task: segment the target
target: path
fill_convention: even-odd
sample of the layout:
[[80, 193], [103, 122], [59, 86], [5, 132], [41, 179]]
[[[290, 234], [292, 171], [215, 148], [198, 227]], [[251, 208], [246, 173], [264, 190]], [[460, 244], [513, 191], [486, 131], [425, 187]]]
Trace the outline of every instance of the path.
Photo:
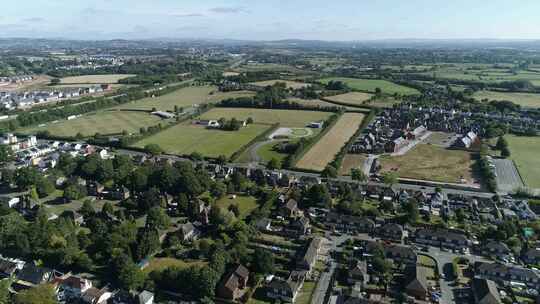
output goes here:
[[431, 136], [432, 132], [428, 131], [418, 139], [413, 140], [406, 146], [402, 148], [398, 151], [390, 154], [392, 156], [400, 156], [405, 154], [413, 148], [418, 144], [419, 144], [425, 140], [430, 136]]

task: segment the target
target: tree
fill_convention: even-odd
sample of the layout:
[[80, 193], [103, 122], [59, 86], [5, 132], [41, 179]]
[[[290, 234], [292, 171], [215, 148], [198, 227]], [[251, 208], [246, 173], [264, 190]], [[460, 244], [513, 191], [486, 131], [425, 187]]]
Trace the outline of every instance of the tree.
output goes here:
[[331, 203], [331, 197], [328, 190], [324, 184], [315, 184], [308, 189], [308, 191], [306, 195], [307, 201], [308, 201], [315, 206], [329, 207]]
[[170, 219], [163, 209], [163, 208], [159, 207], [155, 206], [157, 207], [153, 207], [148, 211], [146, 219], [146, 228], [166, 229], [169, 227], [170, 223]]
[[37, 170], [33, 167], [23, 167], [25, 168], [18, 169], [15, 174], [15, 183], [19, 189], [24, 190], [29, 190], [31, 186], [35, 185], [37, 182], [41, 177], [41, 176]]
[[64, 190], [64, 192], [63, 197], [70, 201], [73, 200], [77, 200], [83, 198], [87, 196], [87, 192], [86, 187], [83, 186], [78, 184], [74, 184], [69, 186]]
[[11, 298], [9, 290], [11, 284], [11, 280], [7, 279], [3, 279], [5, 280], [0, 280], [0, 304], [7, 304], [12, 303], [10, 299]]
[[458, 208], [455, 213], [456, 219], [458, 223], [464, 223], [466, 216], [464, 210], [462, 208]]
[[113, 205], [109, 202], [106, 202], [103, 206], [102, 208], [102, 212], [106, 214], [113, 215], [114, 213], [114, 209]]
[[416, 200], [412, 199], [405, 204], [404, 203], [404, 208], [407, 214], [407, 218], [406, 218], [409, 223], [414, 223], [418, 221], [419, 215], [418, 206]]
[[38, 194], [41, 198], [45, 197], [51, 194], [56, 190], [55, 187], [54, 183], [47, 178], [43, 177], [37, 181], [36, 186], [36, 190]]
[[352, 170], [351, 168], [351, 177], [352, 179], [360, 182], [364, 182], [367, 181], [368, 177], [366, 175], [362, 170], [357, 168], [353, 168]]
[[42, 285], [39, 285], [30, 289], [25, 290], [18, 293], [15, 297], [15, 304], [57, 304], [56, 295], [54, 288], [50, 285], [46, 284]]
[[4, 163], [10, 161], [13, 157], [12, 150], [9, 146], [5, 145], [0, 145], [0, 163]]
[[509, 148], [507, 147], [503, 147], [501, 151], [501, 156], [505, 158], [507, 158], [511, 156], [511, 153]]
[[213, 197], [217, 199], [221, 198], [225, 195], [227, 190], [226, 186], [223, 182], [219, 181], [215, 181], [217, 182], [213, 182], [210, 186], [210, 193], [212, 196]]
[[272, 158], [269, 162], [268, 160], [267, 167], [270, 171], [271, 170], [279, 169], [280, 167], [280, 163], [278, 159], [274, 158]]
[[253, 256], [253, 268], [255, 272], [262, 274], [269, 274], [274, 272], [275, 268], [274, 261], [274, 257], [272, 253], [267, 250], [265, 250], [261, 248], [256, 248], [254, 253]]
[[127, 290], [136, 290], [142, 287], [144, 280], [144, 273], [140, 270], [138, 266], [130, 260], [124, 262], [124, 263], [120, 268], [118, 274], [118, 281], [121, 287]]
[[50, 84], [53, 85], [57, 85], [61, 83], [61, 79], [57, 78], [54, 78], [50, 80]]
[[375, 90], [375, 95], [380, 96], [382, 94], [382, 90], [378, 87], [376, 87]]
[[496, 145], [496, 149], [499, 150], [503, 150], [503, 149], [508, 147], [508, 143], [504, 137], [502, 136], [500, 136], [497, 141]]
[[382, 179], [383, 183], [387, 185], [387, 186], [391, 186], [395, 185], [398, 181], [398, 177], [397, 173], [392, 172], [388, 172], [383, 174]]
[[327, 165], [323, 171], [322, 170], [322, 175], [323, 177], [332, 178], [336, 178], [338, 174], [337, 169], [330, 165]]
[[155, 156], [155, 155], [159, 155], [163, 153], [163, 149], [157, 144], [148, 144], [144, 146], [144, 150], [148, 153]]

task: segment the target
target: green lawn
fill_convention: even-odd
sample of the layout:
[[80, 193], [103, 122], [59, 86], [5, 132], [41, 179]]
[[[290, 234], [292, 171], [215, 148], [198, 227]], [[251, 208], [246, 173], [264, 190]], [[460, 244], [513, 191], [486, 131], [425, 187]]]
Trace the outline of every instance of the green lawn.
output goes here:
[[175, 105], [179, 107], [190, 107], [196, 104], [202, 104], [219, 102], [224, 99], [241, 97], [254, 96], [253, 92], [242, 91], [234, 92], [219, 92], [215, 86], [191, 86], [174, 91], [174, 92], [153, 98], [147, 98], [121, 105], [115, 108], [122, 109], [137, 109], [150, 110], [153, 108], [166, 111], [172, 111]]
[[160, 123], [164, 125], [169, 122], [154, 115], [142, 112], [114, 111], [101, 111], [94, 113], [88, 114], [78, 118], [70, 120], [62, 120], [55, 123], [48, 123], [44, 126], [40, 127], [35, 127], [19, 130], [23, 133], [33, 133], [46, 130], [53, 135], [60, 136], [74, 136], [78, 133], [82, 133], [85, 136], [92, 136], [96, 133], [105, 134], [111, 134], [120, 133], [124, 130], [130, 133], [137, 133], [141, 127], [146, 127], [156, 125]]
[[142, 148], [148, 144], [158, 144], [167, 153], [181, 155], [188, 155], [194, 152], [198, 152], [207, 157], [216, 157], [223, 155], [229, 157], [235, 152], [248, 143], [260, 134], [266, 131], [269, 127], [268, 125], [252, 124], [242, 128], [238, 131], [225, 131], [213, 129], [207, 129], [198, 125], [193, 125], [189, 121], [172, 127], [157, 134], [144, 139], [134, 144], [134, 146]]
[[494, 100], [499, 100], [497, 101], [506, 100], [518, 104], [524, 107], [540, 108], [540, 94], [528, 93], [509, 93], [505, 92], [485, 91], [478, 91], [472, 96], [478, 100], [488, 99], [489, 101]]
[[540, 189], [540, 159], [539, 155], [540, 147], [540, 137], [509, 136], [505, 136], [509, 144], [509, 148], [511, 152], [511, 157], [514, 161], [521, 176], [526, 186], [532, 188]]
[[203, 119], [215, 119], [224, 118], [228, 119], [235, 118], [241, 120], [245, 120], [250, 117], [254, 120], [255, 123], [266, 124], [271, 124], [280, 123], [282, 127], [305, 127], [309, 122], [325, 120], [332, 114], [328, 112], [293, 110], [280, 110], [258, 109], [236, 108], [214, 108], [200, 116]]
[[240, 218], [244, 218], [248, 215], [255, 209], [258, 207], [257, 203], [255, 198], [251, 196], [236, 196], [236, 198], [233, 198], [229, 195], [228, 195], [216, 201], [216, 205], [226, 210], [230, 206], [235, 204], [238, 205], [240, 212]]
[[415, 89], [396, 84], [385, 80], [371, 79], [363, 79], [340, 77], [333, 77], [329, 78], [325, 78], [318, 81], [323, 83], [327, 83], [330, 81], [341, 81], [346, 83], [350, 88], [363, 91], [371, 92], [374, 93], [376, 88], [380, 88], [383, 93], [392, 94], [397, 93], [407, 95], [416, 94], [420, 93]]
[[382, 167], [381, 172], [394, 171], [401, 177], [406, 178], [453, 183], [460, 183], [461, 178], [465, 179], [469, 184], [473, 179], [472, 172], [473, 160], [469, 152], [458, 150], [449, 150], [438, 146], [423, 144], [419, 144], [404, 155], [391, 157], [386, 155], [380, 158], [380, 162]]
[[295, 302], [297, 304], [307, 304], [311, 303], [312, 297], [317, 283], [315, 282], [305, 282]]
[[266, 163], [267, 162], [274, 158], [278, 160], [281, 163], [288, 155], [288, 154], [276, 152], [274, 148], [280, 144], [278, 143], [270, 143], [260, 147], [257, 153], [262, 160], [262, 161]]

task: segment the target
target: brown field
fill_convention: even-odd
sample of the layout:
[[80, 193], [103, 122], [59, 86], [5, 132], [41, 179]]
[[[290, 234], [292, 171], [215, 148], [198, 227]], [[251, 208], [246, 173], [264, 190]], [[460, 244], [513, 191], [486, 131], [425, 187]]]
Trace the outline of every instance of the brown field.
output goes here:
[[344, 176], [349, 176], [351, 173], [351, 169], [356, 168], [361, 170], [367, 158], [365, 155], [359, 154], [346, 154], [342, 162], [342, 166], [339, 170], [338, 174]]
[[73, 76], [69, 77], [61, 78], [61, 84], [97, 84], [118, 83], [119, 80], [131, 77], [136, 75], [130, 74], [106, 74], [102, 75], [93, 75]]
[[365, 115], [358, 113], [344, 113], [331, 129], [300, 159], [296, 165], [297, 168], [317, 171], [321, 171], [333, 160], [335, 156], [357, 130], [360, 126], [365, 116]]
[[362, 105], [366, 103], [373, 95], [368, 93], [358, 92], [351, 92], [349, 93], [327, 97], [328, 100], [343, 103], [354, 105]]

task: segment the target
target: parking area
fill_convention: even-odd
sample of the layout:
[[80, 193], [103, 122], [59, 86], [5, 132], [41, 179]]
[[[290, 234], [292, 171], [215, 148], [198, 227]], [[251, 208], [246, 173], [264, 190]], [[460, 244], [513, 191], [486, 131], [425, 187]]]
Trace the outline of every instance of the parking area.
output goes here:
[[525, 186], [512, 160], [504, 159], [492, 159], [492, 163], [494, 166], [494, 171], [496, 175], [496, 179], [499, 193], [500, 192], [508, 193]]

